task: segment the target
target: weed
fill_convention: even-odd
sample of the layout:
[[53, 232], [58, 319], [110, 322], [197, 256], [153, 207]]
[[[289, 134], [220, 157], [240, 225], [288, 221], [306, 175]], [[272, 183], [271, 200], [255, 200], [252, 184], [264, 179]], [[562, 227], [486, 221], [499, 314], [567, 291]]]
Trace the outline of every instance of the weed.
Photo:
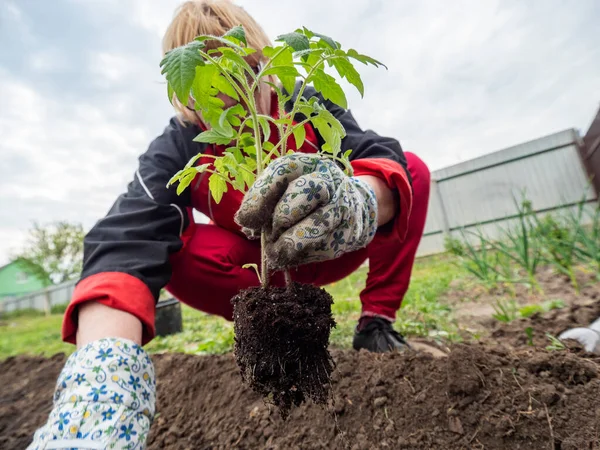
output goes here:
[[557, 338], [549, 333], [545, 334], [550, 343], [551, 344], [546, 347], [546, 350], [551, 351], [558, 351], [565, 350], [566, 348], [565, 344]]
[[533, 215], [534, 226], [533, 230], [540, 242], [543, 249], [543, 257], [544, 261], [551, 265], [560, 273], [568, 276], [574, 289], [579, 293], [579, 288], [575, 274], [574, 267], [576, 263], [577, 255], [576, 249], [578, 238], [578, 229], [581, 223], [583, 215], [583, 204], [580, 205], [577, 215], [572, 216], [573, 222], [570, 227], [564, 220], [557, 220], [553, 215], [548, 215], [541, 219], [537, 216]]
[[565, 303], [561, 300], [550, 300], [540, 304], [534, 304], [526, 305], [520, 308], [518, 312], [521, 317], [526, 318], [530, 317], [537, 313], [544, 313], [556, 309], [561, 309], [565, 307]]
[[495, 313], [491, 316], [500, 322], [508, 323], [516, 319], [518, 315], [518, 306], [514, 300], [504, 301], [506, 300], [498, 300], [493, 306]]
[[583, 262], [591, 263], [595, 266], [597, 274], [600, 274], [600, 206], [592, 212], [585, 213], [590, 222], [588, 226], [584, 226], [582, 222], [575, 219], [580, 215], [569, 214], [567, 219], [570, 226], [576, 228], [577, 244], [575, 251], [579, 259]]
[[533, 346], [533, 329], [532, 327], [528, 327], [525, 329], [525, 333], [527, 336], [527, 345], [532, 346]]
[[[461, 230], [462, 240], [450, 237], [447, 237], [445, 243], [446, 251], [458, 257], [460, 265], [479, 280], [489, 290], [497, 287], [501, 277], [497, 267], [500, 265], [499, 256], [496, 252], [490, 251], [491, 246], [490, 242], [478, 228], [476, 232]], [[467, 234], [469, 234], [478, 241], [478, 245], [473, 245]]]
[[506, 227], [502, 233], [502, 238], [494, 243], [494, 248], [518, 265], [526, 272], [529, 285], [533, 291], [534, 289], [541, 293], [541, 290], [535, 276], [538, 267], [542, 259], [542, 255], [541, 248], [538, 241], [533, 238], [531, 231], [531, 216], [534, 215], [530, 201], [524, 200], [520, 203], [514, 197], [514, 202], [517, 209], [517, 227]]

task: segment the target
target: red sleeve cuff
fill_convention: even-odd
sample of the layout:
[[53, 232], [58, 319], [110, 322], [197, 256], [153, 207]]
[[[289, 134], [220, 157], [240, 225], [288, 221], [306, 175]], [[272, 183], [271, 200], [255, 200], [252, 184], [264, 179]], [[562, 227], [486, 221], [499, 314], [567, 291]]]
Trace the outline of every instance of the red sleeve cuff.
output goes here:
[[134, 276], [120, 272], [106, 272], [89, 276], [78, 283], [74, 291], [71, 302], [68, 306], [63, 320], [62, 333], [62, 339], [66, 342], [75, 344], [77, 325], [77, 306], [88, 301], [95, 301], [112, 308], [130, 313], [139, 319], [142, 323], [143, 330], [142, 345], [147, 343], [155, 337], [155, 303], [154, 298], [146, 284]]
[[400, 212], [394, 220], [393, 229], [393, 235], [402, 241], [405, 237], [408, 229], [408, 222], [412, 206], [412, 189], [405, 170], [403, 166], [396, 162], [388, 159], [378, 158], [367, 158], [355, 160], [351, 162], [355, 176], [368, 175], [377, 177], [385, 181], [389, 188], [397, 190], [399, 196], [400, 208]]

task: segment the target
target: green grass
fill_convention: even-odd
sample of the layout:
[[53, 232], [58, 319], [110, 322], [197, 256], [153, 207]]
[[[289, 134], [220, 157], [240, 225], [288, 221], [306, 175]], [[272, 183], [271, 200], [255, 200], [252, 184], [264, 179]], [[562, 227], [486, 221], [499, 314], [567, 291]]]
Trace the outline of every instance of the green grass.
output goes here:
[[[399, 312], [395, 327], [406, 336], [430, 336], [453, 340], [458, 339], [457, 328], [451, 317], [451, 309], [439, 301], [440, 296], [446, 291], [452, 279], [466, 277], [466, 272], [444, 255], [416, 260], [410, 288]], [[230, 352], [233, 346], [233, 324], [218, 317], [211, 316], [182, 305], [183, 323], [184, 331], [176, 335], [155, 338], [146, 348], [151, 352], [173, 351], [200, 354], [215, 354]], [[60, 342], [60, 334], [62, 314], [54, 314], [48, 317], [4, 317], [0, 319], [0, 359], [19, 354], [50, 355], [60, 352], [70, 353], [74, 350], [74, 346]], [[325, 287], [334, 298], [333, 312], [338, 326], [332, 331], [331, 342], [333, 347], [350, 348], [355, 325], [360, 315], [360, 306], [359, 293], [365, 287], [367, 269], [363, 267], [347, 278]]]
[[61, 335], [62, 315], [52, 315], [47, 317], [43, 316], [37, 317], [32, 317], [24, 316], [13, 318], [0, 318], [0, 359], [20, 354], [41, 355], [49, 356], [60, 352], [71, 353], [75, 346], [62, 342]]

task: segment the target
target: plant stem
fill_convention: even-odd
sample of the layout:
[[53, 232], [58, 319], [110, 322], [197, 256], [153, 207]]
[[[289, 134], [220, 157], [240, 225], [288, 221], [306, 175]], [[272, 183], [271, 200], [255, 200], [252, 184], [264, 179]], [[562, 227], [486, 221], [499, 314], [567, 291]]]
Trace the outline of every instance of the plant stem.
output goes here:
[[266, 233], [261, 229], [261, 274], [260, 279], [261, 277], [262, 288], [266, 290], [269, 285], [269, 276], [268, 263], [265, 250], [266, 246]]
[[291, 286], [292, 282], [291, 276], [289, 270], [285, 269], [284, 272], [285, 285], [289, 288]]
[[[280, 140], [271, 151], [267, 154], [267, 158], [271, 158], [275, 153], [277, 149], [281, 146], [284, 141], [286, 141], [290, 134], [286, 134], [288, 133], [286, 132], [284, 133], [283, 134], [284, 138], [280, 138]], [[308, 118], [291, 127], [292, 131], [296, 128], [305, 124], [310, 121], [310, 118]], [[284, 152], [280, 152], [280, 156], [284, 154]]]

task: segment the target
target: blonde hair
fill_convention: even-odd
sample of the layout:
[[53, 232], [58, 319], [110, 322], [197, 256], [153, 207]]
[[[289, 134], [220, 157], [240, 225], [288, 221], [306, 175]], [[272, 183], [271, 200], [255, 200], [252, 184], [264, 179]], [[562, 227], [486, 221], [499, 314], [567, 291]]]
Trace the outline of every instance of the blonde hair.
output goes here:
[[[189, 0], [180, 5], [176, 10], [173, 18], [163, 37], [162, 45], [163, 55], [173, 49], [187, 44], [200, 35], [209, 35], [222, 36], [230, 29], [238, 25], [242, 25], [245, 31], [248, 46], [258, 51], [244, 58], [253, 68], [266, 61], [260, 49], [272, 43], [262, 28], [243, 8], [235, 4], [230, 0]], [[198, 118], [195, 112], [191, 111], [174, 98], [173, 104], [181, 119], [190, 122], [195, 122]], [[209, 50], [223, 45], [214, 40], [206, 42]]]

